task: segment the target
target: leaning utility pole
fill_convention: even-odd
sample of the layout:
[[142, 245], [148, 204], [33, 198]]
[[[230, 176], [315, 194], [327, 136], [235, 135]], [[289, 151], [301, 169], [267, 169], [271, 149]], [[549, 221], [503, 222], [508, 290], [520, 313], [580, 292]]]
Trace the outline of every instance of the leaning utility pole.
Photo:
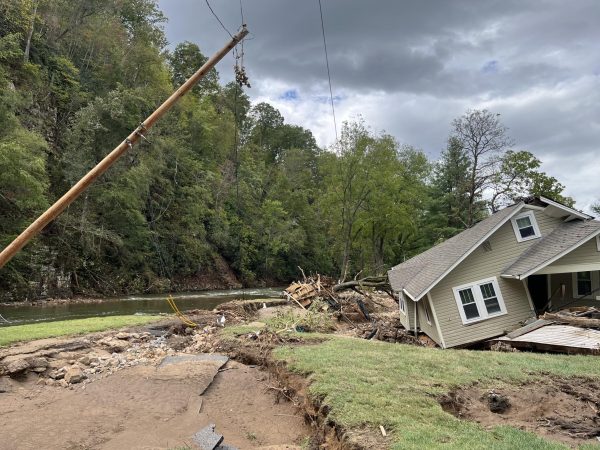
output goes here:
[[55, 219], [94, 181], [108, 170], [117, 160], [141, 138], [145, 138], [144, 133], [148, 130], [184, 95], [211, 69], [249, 33], [244, 24], [240, 31], [220, 50], [216, 53], [195, 73], [165, 101], [120, 144], [36, 220], [0, 253], [0, 269], [21, 249], [34, 237], [42, 231], [49, 223]]

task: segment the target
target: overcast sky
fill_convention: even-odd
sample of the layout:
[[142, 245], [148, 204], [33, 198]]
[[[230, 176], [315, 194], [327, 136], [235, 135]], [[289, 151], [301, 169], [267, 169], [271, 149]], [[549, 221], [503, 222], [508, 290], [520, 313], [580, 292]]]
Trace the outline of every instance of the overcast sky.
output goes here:
[[[400, 142], [423, 149], [433, 159], [445, 146], [452, 120], [470, 109], [486, 108], [498, 114], [516, 142], [515, 149], [530, 151], [543, 161], [543, 169], [567, 186], [566, 193], [576, 199], [577, 207], [587, 209], [600, 195], [600, 0], [547, 1], [505, 0], [474, 1], [322, 0], [338, 128], [342, 121], [355, 119], [359, 113], [373, 130], [389, 132]], [[335, 141], [317, 0], [243, 0], [244, 16], [252, 35], [245, 45], [245, 63], [252, 87], [248, 92], [253, 101], [267, 101], [279, 109], [287, 121], [311, 129], [321, 147], [330, 146]], [[225, 44], [229, 37], [214, 18], [203, 0], [158, 0], [169, 21], [164, 28], [171, 45], [187, 40], [197, 43], [207, 56]], [[211, 6], [232, 32], [241, 24], [239, 0], [211, 0]], [[224, 81], [232, 79], [233, 57], [229, 56], [217, 67]]]

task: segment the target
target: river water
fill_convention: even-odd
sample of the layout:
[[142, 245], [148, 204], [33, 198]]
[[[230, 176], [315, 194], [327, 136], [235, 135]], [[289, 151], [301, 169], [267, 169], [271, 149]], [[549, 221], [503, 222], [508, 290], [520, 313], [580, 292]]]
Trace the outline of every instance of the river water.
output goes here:
[[[53, 303], [33, 305], [0, 306], [0, 315], [10, 322], [8, 324], [0, 319], [0, 326], [7, 326], [31, 323], [102, 316], [142, 314], [173, 313], [166, 300], [168, 293], [159, 295], [137, 295], [115, 298], [108, 298], [96, 303]], [[231, 300], [240, 299], [278, 298], [283, 288], [261, 288], [259, 289], [220, 290], [209, 291], [177, 293], [172, 295], [181, 311], [196, 309], [211, 310], [220, 304]]]

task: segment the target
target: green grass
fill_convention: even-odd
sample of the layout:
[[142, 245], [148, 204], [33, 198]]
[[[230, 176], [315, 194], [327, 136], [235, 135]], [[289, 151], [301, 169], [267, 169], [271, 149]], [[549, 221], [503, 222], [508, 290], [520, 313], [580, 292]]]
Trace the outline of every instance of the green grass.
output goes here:
[[482, 387], [496, 387], [544, 377], [549, 374], [565, 377], [578, 376], [600, 378], [600, 366], [598, 357], [537, 354], [531, 353], [507, 353], [433, 349], [399, 344], [391, 344], [354, 339], [333, 338], [317, 345], [278, 348], [275, 352], [276, 357], [287, 361], [293, 371], [311, 374], [310, 392], [322, 399], [331, 409], [330, 415], [337, 422], [349, 428], [369, 427], [378, 433], [378, 426], [382, 425], [393, 433], [393, 449], [421, 449], [425, 448], [464, 449], [563, 449], [567, 447], [508, 426], [503, 426], [487, 431], [474, 422], [460, 420], [442, 410], [435, 397], [455, 387], [480, 382]]
[[140, 325], [159, 320], [164, 317], [140, 315], [124, 315], [122, 316], [110, 316], [89, 318], [21, 325], [0, 328], [0, 346], [5, 346], [14, 342], [31, 340], [68, 335], [74, 335], [100, 331], [128, 326]]

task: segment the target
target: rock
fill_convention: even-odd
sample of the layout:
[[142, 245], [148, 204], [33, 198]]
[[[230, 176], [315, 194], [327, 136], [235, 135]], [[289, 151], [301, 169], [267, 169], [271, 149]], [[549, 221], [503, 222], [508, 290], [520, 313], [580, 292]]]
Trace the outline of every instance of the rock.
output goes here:
[[506, 412], [511, 406], [509, 398], [503, 395], [497, 394], [492, 391], [488, 396], [488, 405], [491, 412], [500, 414]]
[[106, 338], [99, 341], [99, 345], [100, 344], [107, 347], [108, 351], [115, 353], [119, 353], [124, 351], [132, 345], [129, 342], [121, 339]]
[[124, 332], [120, 332], [116, 334], [113, 336], [117, 339], [124, 340], [128, 340], [132, 338], [133, 337], [130, 333]]
[[42, 357], [31, 357], [33, 358], [28, 358], [27, 360], [30, 366], [34, 368], [34, 370], [38, 368], [42, 368], [45, 370], [48, 366], [48, 361], [46, 358]]
[[78, 359], [78, 363], [82, 364], [86, 366], [89, 366], [91, 362], [91, 358], [87, 355], [85, 355]]
[[12, 375], [16, 375], [22, 373], [30, 367], [29, 363], [26, 360], [22, 359], [20, 360], [16, 360], [8, 364], [6, 368], [7, 372], [12, 376]]
[[9, 379], [5, 377], [1, 377], [0, 380], [0, 393], [9, 393], [12, 391], [12, 387]]
[[66, 372], [61, 369], [57, 369], [59, 370], [53, 370], [48, 374], [49, 378], [56, 380], [60, 380], [60, 379], [64, 378], [65, 373]]
[[73, 366], [69, 368], [65, 374], [64, 379], [67, 383], [72, 384], [78, 383], [82, 381], [85, 377], [85, 376], [81, 368], [77, 366]]
[[34, 367], [33, 369], [29, 369], [32, 371], [36, 373], [42, 373], [46, 371], [48, 369], [45, 367]]
[[53, 379], [46, 379], [45, 382], [46, 385], [49, 386], [55, 386], [57, 383], [57, 381]]

